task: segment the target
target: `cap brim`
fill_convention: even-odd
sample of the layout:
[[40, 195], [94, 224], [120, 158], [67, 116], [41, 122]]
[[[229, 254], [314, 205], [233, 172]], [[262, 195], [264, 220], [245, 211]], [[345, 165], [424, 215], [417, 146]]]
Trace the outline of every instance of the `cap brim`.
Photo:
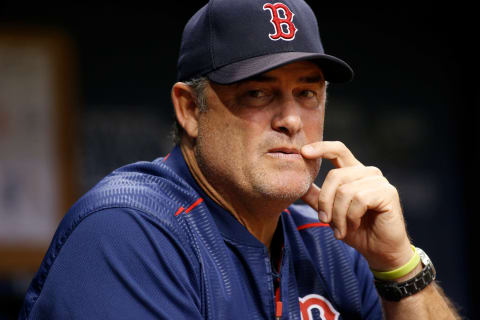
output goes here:
[[352, 80], [354, 74], [352, 69], [347, 63], [340, 59], [326, 54], [298, 52], [283, 52], [273, 54], [255, 57], [236, 62], [222, 67], [207, 74], [207, 76], [211, 81], [222, 84], [231, 84], [268, 71], [286, 64], [303, 60], [309, 60], [318, 64], [324, 74], [326, 80], [333, 83], [344, 83]]

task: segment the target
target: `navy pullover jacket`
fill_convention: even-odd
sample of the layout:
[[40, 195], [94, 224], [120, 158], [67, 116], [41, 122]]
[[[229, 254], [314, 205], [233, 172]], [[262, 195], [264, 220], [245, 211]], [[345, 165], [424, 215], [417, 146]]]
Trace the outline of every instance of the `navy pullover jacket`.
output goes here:
[[229, 213], [207, 196], [193, 178], [178, 146], [168, 156], [151, 162], [140, 162], [120, 168], [103, 179], [73, 205], [60, 224], [41, 265], [27, 292], [19, 319], [276, 319], [382, 319], [381, 303], [374, 286], [372, 275], [364, 258], [356, 251], [334, 237], [331, 228], [319, 221], [314, 210], [304, 205], [292, 205], [282, 213], [272, 246], [278, 248], [278, 258], [272, 266], [268, 249]]

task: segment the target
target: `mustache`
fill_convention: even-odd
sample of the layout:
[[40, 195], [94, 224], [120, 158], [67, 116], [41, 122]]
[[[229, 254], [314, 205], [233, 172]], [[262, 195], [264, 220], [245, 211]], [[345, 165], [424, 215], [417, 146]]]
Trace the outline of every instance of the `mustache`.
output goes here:
[[266, 151], [270, 150], [283, 149], [288, 149], [294, 151], [300, 152], [301, 148], [307, 143], [305, 137], [299, 136], [294, 137], [290, 139], [290, 138], [284, 136], [274, 135], [269, 135], [260, 145], [260, 149]]

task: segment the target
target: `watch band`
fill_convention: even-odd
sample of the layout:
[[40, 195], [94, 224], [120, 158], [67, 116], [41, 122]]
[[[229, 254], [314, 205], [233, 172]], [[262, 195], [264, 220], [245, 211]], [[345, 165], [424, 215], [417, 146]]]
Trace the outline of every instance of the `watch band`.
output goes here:
[[375, 285], [380, 296], [385, 299], [391, 301], [399, 301], [402, 299], [417, 293], [427, 287], [436, 277], [436, 272], [432, 262], [422, 249], [416, 247], [416, 249], [419, 254], [424, 267], [422, 271], [418, 273], [415, 277], [403, 282], [388, 281], [375, 279]]

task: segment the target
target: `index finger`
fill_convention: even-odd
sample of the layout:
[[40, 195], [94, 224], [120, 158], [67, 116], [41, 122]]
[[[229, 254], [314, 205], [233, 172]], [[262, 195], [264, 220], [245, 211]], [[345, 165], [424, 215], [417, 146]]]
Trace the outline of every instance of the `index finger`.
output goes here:
[[322, 158], [326, 159], [331, 160], [335, 167], [339, 168], [346, 167], [362, 165], [354, 156], [351, 152], [342, 142], [338, 141], [320, 141], [305, 145], [301, 149], [302, 156], [308, 159], [315, 159]]

